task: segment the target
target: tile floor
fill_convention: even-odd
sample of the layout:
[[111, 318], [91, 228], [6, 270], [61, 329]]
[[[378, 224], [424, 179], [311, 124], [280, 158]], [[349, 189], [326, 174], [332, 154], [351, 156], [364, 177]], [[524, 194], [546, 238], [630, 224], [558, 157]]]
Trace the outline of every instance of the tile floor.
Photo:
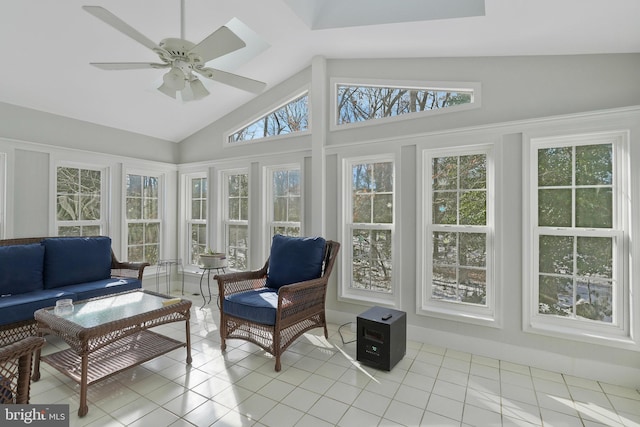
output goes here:
[[[320, 329], [299, 339], [283, 356], [281, 372], [275, 373], [273, 359], [254, 345], [230, 339], [225, 355], [219, 349], [218, 314], [215, 302], [200, 310], [200, 296], [194, 296], [191, 321], [193, 362], [190, 367], [185, 364], [185, 349], [179, 349], [89, 387], [89, 413], [83, 418], [77, 417], [79, 387], [46, 364], [42, 364], [42, 378], [31, 386], [31, 403], [61, 403], [70, 405], [70, 426], [132, 426], [136, 427], [191, 426], [305, 426], [541, 426], [640, 426], [640, 391], [411, 341], [407, 343], [407, 354], [389, 373], [359, 365], [355, 359], [356, 347], [348, 325], [339, 331], [338, 325], [330, 325], [329, 340], [325, 339]], [[184, 324], [176, 323], [160, 327], [162, 333], [184, 340]], [[65, 345], [62, 341], [49, 337], [45, 354]]]

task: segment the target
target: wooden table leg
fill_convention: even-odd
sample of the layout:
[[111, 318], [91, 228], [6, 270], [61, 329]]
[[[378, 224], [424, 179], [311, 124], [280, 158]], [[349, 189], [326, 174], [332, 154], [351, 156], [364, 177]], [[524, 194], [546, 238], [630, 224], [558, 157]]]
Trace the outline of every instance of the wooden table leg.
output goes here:
[[188, 312], [187, 314], [187, 318], [185, 322], [186, 326], [186, 346], [187, 356], [186, 363], [191, 365], [192, 361], [191, 350], [190, 329], [190, 317]]
[[88, 355], [85, 351], [82, 356], [81, 369], [80, 392], [80, 404], [78, 412], [78, 416], [81, 417], [85, 416], [88, 412], [87, 397], [87, 392], [88, 384], [87, 386], [88, 378]]

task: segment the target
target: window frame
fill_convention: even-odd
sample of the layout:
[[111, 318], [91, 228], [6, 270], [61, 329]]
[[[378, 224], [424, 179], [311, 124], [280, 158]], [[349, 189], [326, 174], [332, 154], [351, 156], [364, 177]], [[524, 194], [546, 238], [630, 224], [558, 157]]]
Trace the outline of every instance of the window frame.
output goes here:
[[[401, 290], [399, 283], [401, 284], [400, 257], [397, 220], [400, 216], [398, 188], [399, 190], [398, 175], [399, 167], [397, 153], [382, 152], [384, 153], [356, 156], [340, 156], [340, 178], [342, 194], [338, 208], [341, 218], [341, 222], [343, 249], [341, 253], [341, 278], [338, 290], [338, 301], [372, 304], [377, 304], [392, 307], [400, 307]], [[392, 199], [393, 209], [392, 222], [388, 224], [384, 223], [353, 223], [353, 207], [352, 200], [353, 188], [352, 171], [353, 165], [365, 163], [383, 163], [390, 162], [393, 166], [393, 195]], [[392, 267], [391, 286], [391, 292], [385, 293], [363, 289], [357, 289], [350, 286], [353, 275], [353, 264], [351, 260], [353, 252], [353, 243], [352, 234], [354, 229], [373, 230], [389, 230], [391, 234], [391, 263]]]
[[[209, 243], [209, 219], [210, 215], [209, 208], [209, 201], [211, 192], [210, 183], [207, 172], [203, 171], [201, 172], [186, 173], [182, 175], [183, 179], [184, 203], [183, 230], [184, 230], [183, 249], [183, 265], [189, 266], [198, 267], [197, 263], [191, 263], [193, 255], [191, 235], [191, 227], [196, 224], [201, 225], [205, 225], [206, 228], [205, 233], [206, 247], [212, 247]], [[191, 188], [193, 179], [207, 179], [207, 188], [206, 197], [204, 201], [206, 211], [206, 215], [205, 219], [192, 219], [192, 204], [193, 200]]]
[[[223, 251], [227, 256], [229, 268], [233, 270], [237, 270], [231, 264], [231, 258], [229, 255], [228, 241], [229, 237], [229, 226], [236, 225], [243, 225], [247, 227], [246, 269], [251, 269], [251, 206], [252, 202], [251, 183], [251, 167], [243, 167], [228, 169], [223, 169], [218, 172], [218, 196], [220, 201], [219, 205], [220, 207], [219, 236], [218, 240]], [[229, 196], [227, 181], [229, 176], [234, 175], [246, 175], [248, 184], [247, 203], [247, 220], [231, 220], [228, 218], [229, 208], [228, 200]]]
[[[632, 300], [630, 284], [630, 217], [631, 201], [627, 201], [630, 189], [630, 172], [629, 135], [627, 131], [607, 131], [581, 134], [570, 134], [555, 136], [526, 137], [523, 154], [523, 181], [530, 184], [524, 186], [523, 198], [525, 218], [523, 261], [523, 329], [527, 332], [585, 342], [618, 346], [624, 347], [634, 342], [631, 326], [631, 312]], [[612, 296], [612, 304], [617, 304], [618, 319], [608, 323], [539, 314], [539, 282], [537, 278], [539, 269], [539, 243], [538, 236], [542, 235], [559, 235], [595, 237], [611, 237], [616, 240], [612, 252], [617, 261], [613, 261], [612, 281], [618, 283], [617, 295]], [[613, 171], [612, 215], [613, 223], [612, 228], [575, 227], [572, 221], [572, 227], [538, 227], [538, 149], [565, 146], [571, 147], [607, 143], [612, 143]], [[572, 212], [576, 205], [572, 204]]]
[[[122, 254], [123, 259], [129, 261], [129, 242], [128, 238], [129, 234], [128, 228], [130, 223], [158, 223], [159, 234], [158, 239], [158, 260], [164, 259], [163, 243], [165, 240], [165, 185], [166, 173], [147, 169], [143, 169], [132, 167], [123, 167], [122, 176], [122, 190], [121, 194], [122, 206], [122, 220], [123, 224], [122, 235], [122, 245], [123, 249]], [[127, 175], [136, 175], [144, 177], [153, 177], [158, 179], [158, 218], [152, 221], [146, 221], [143, 219], [129, 220], [127, 216]], [[152, 264], [154, 267], [158, 264]]]
[[[481, 108], [482, 104], [481, 82], [444, 81], [410, 80], [376, 79], [364, 78], [332, 77], [330, 81], [330, 94], [329, 123], [331, 131], [335, 131], [375, 125], [392, 123], [407, 120], [421, 118], [428, 116], [466, 111]], [[338, 85], [365, 86], [396, 88], [440, 90], [458, 90], [473, 91], [473, 99], [471, 103], [457, 105], [450, 107], [416, 112], [350, 123], [338, 124]]]
[[[304, 183], [303, 170], [300, 163], [289, 163], [285, 164], [264, 166], [264, 188], [263, 192], [264, 196], [264, 226], [265, 244], [267, 245], [266, 252], [268, 255], [273, 235], [273, 230], [275, 226], [292, 227], [298, 226], [300, 232], [300, 236], [304, 236]], [[299, 175], [300, 197], [300, 204], [299, 221], [275, 221], [273, 218], [274, 199], [273, 184], [273, 179], [274, 173], [281, 171], [298, 171]]]
[[[433, 148], [423, 148], [418, 169], [421, 173], [416, 174], [420, 180], [417, 187], [422, 200], [419, 204], [418, 228], [421, 232], [419, 239], [420, 250], [418, 252], [418, 277], [416, 309], [417, 314], [492, 327], [501, 327], [499, 312], [500, 294], [501, 290], [497, 278], [496, 261], [497, 257], [496, 234], [496, 216], [497, 212], [496, 199], [497, 150], [494, 143], [478, 143], [480, 144]], [[450, 301], [431, 298], [432, 290], [433, 259], [432, 254], [432, 231], [450, 231], [455, 232], [469, 232], [476, 231], [486, 234], [486, 253], [485, 257], [486, 277], [486, 305]], [[486, 154], [486, 225], [445, 225], [432, 223], [433, 192], [432, 181], [432, 159], [440, 157], [457, 157], [476, 154]]]
[[[99, 235], [109, 235], [109, 216], [110, 208], [109, 203], [110, 199], [109, 192], [109, 167], [96, 165], [81, 162], [57, 161], [53, 165], [51, 176], [52, 196], [52, 207], [53, 213], [51, 218], [52, 224], [52, 231], [54, 235], [59, 236], [59, 227], [64, 226], [73, 226], [75, 223], [81, 227], [86, 226], [97, 225], [101, 228]], [[70, 168], [80, 170], [88, 170], [97, 171], [101, 173], [100, 192], [100, 220], [88, 220], [62, 221], [58, 220], [57, 213], [58, 185], [57, 172], [59, 167]]]

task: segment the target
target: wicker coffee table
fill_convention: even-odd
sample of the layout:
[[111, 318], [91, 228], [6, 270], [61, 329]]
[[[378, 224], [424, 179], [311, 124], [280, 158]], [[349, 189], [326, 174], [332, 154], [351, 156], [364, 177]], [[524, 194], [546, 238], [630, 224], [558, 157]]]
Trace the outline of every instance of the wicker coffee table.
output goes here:
[[[186, 363], [191, 364], [190, 328], [189, 324], [191, 301], [183, 299], [178, 299], [148, 291], [134, 291], [106, 297], [93, 299], [75, 303], [73, 313], [64, 315], [56, 315], [53, 307], [35, 311], [35, 316], [39, 333], [59, 336], [68, 344], [70, 348], [42, 357], [40, 359], [80, 384], [80, 405], [78, 414], [81, 418], [88, 413], [87, 398], [87, 390], [88, 386], [131, 367], [136, 366], [180, 347], [186, 347]], [[178, 341], [148, 329], [161, 325], [180, 321], [185, 321], [185, 342]], [[34, 367], [34, 381], [40, 378], [38, 357]]]

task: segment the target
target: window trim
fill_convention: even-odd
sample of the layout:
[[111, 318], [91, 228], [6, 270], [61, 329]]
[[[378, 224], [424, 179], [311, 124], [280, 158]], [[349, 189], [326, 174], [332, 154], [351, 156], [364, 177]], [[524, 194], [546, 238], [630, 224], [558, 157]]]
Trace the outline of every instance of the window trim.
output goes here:
[[[496, 235], [497, 193], [496, 182], [498, 159], [499, 154], [495, 143], [481, 143], [481, 144], [423, 149], [419, 161], [419, 173], [415, 174], [421, 179], [417, 186], [422, 201], [417, 205], [420, 210], [417, 216], [419, 221], [418, 230], [420, 230], [418, 258], [416, 313], [422, 315], [498, 328], [502, 326], [499, 314], [501, 289], [499, 285], [497, 268], [498, 248]], [[433, 197], [433, 191], [430, 183], [432, 178], [432, 158], [437, 157], [471, 155], [474, 154], [486, 154], [486, 183], [487, 217], [485, 226], [469, 226], [457, 225], [445, 228], [463, 231], [473, 229], [486, 233], [486, 281], [487, 285], [486, 306], [431, 299], [432, 258], [431, 253], [431, 233], [434, 229], [442, 229], [441, 225], [433, 225], [431, 221]]]
[[[340, 184], [342, 195], [339, 199], [338, 213], [340, 211], [343, 247], [341, 251], [342, 265], [340, 272], [341, 278], [337, 297], [339, 301], [362, 304], [375, 304], [392, 307], [399, 307], [401, 299], [401, 268], [397, 220], [400, 216], [398, 191], [400, 187], [398, 181], [399, 162], [397, 153], [383, 152], [384, 153], [359, 156], [340, 156]], [[350, 258], [353, 251], [353, 245], [351, 234], [354, 227], [352, 220], [352, 165], [362, 163], [379, 163], [382, 162], [391, 162], [393, 166], [394, 181], [393, 192], [393, 222], [389, 224], [356, 224], [358, 229], [391, 230], [392, 248], [391, 262], [393, 267], [391, 282], [391, 292], [387, 294], [380, 292], [352, 288], [350, 284], [352, 275], [352, 265]]]
[[[269, 107], [259, 110], [259, 112], [251, 116], [248, 120], [244, 120], [241, 125], [235, 127], [224, 133], [223, 148], [230, 148], [244, 146], [248, 144], [252, 144], [264, 142], [268, 142], [307, 135], [311, 133], [312, 129], [311, 95], [309, 85], [305, 85], [291, 95], [282, 98], [278, 101], [270, 104]], [[306, 95], [308, 98], [308, 114], [307, 121], [308, 125], [306, 130], [291, 133], [275, 135], [250, 140], [235, 142], [230, 142], [230, 138], [233, 134], [276, 111], [298, 98]]]
[[[631, 261], [630, 240], [630, 217], [631, 201], [625, 202], [629, 196], [631, 175], [629, 150], [630, 142], [629, 131], [596, 131], [589, 133], [585, 133], [535, 137], [528, 135], [524, 138], [523, 151], [523, 180], [525, 184], [523, 190], [523, 259], [523, 328], [525, 332], [590, 343], [609, 345], [626, 348], [631, 344], [638, 344], [632, 330], [631, 308], [633, 304], [630, 285], [630, 265]], [[614, 295], [613, 304], [621, 304], [618, 325], [615, 320], [610, 324], [592, 322], [581, 320], [540, 315], [538, 311], [538, 280], [534, 277], [538, 270], [538, 237], [541, 229], [537, 225], [537, 150], [544, 147], [573, 146], [600, 144], [608, 138], [613, 146], [613, 165], [614, 175], [613, 188], [614, 226], [610, 229], [595, 229], [595, 234], [611, 236], [619, 240], [620, 244], [613, 246], [619, 261], [614, 267], [613, 280], [620, 283], [618, 301]], [[552, 232], [574, 236], [586, 235], [573, 227], [564, 231], [559, 229]]]
[[[382, 124], [387, 124], [406, 120], [422, 118], [434, 115], [447, 114], [481, 108], [481, 82], [441, 81], [415, 80], [405, 80], [334, 77], [330, 79], [330, 100], [329, 117], [330, 131], [335, 131]], [[406, 114], [350, 123], [338, 124], [337, 97], [338, 85], [369, 86], [375, 86], [393, 88], [458, 90], [473, 90], [473, 101], [468, 104], [463, 104], [445, 108], [433, 110], [427, 110]]]

